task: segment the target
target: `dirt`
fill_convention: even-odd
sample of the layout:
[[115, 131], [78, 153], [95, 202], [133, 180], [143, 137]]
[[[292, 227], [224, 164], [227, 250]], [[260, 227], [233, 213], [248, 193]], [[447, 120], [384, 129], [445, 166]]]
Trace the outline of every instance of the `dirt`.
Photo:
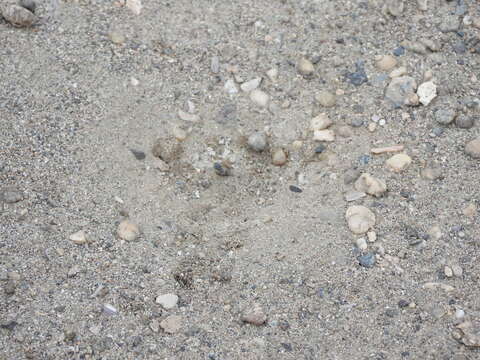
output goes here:
[[[428, 1], [427, 11], [420, 10], [417, 1], [387, 2], [393, 9], [385, 11], [383, 1], [252, 1], [145, 1], [138, 16], [121, 1], [37, 1], [35, 26], [23, 28], [0, 22], [0, 359], [477, 359], [480, 355], [470, 323], [480, 319], [478, 192], [480, 161], [464, 152], [465, 144], [479, 137], [480, 7], [477, 1]], [[378, 69], [376, 55], [392, 55], [420, 85], [430, 69], [438, 92], [430, 104], [393, 108], [384, 97], [389, 73]], [[375, 240], [360, 250], [358, 239], [349, 229], [344, 214], [350, 205], [364, 205], [376, 215]], [[389, 190], [379, 198], [368, 195], [349, 203], [344, 199], [361, 173], [368, 173], [384, 182]], [[392, 154], [372, 154], [369, 149], [401, 144], [413, 162], [400, 172], [391, 172], [384, 163]], [[322, 112], [333, 120], [334, 141], [321, 145], [311, 137], [310, 120]], [[269, 106], [262, 108], [240, 89], [240, 82], [263, 77], [259, 88], [269, 95]], [[435, 112], [449, 108], [473, 120], [474, 126], [437, 123]], [[118, 223], [127, 218], [141, 228], [135, 241], [123, 241], [117, 234]], [[258, 130], [268, 134], [268, 148], [260, 152], [250, 150], [247, 137]], [[154, 299], [163, 294], [179, 295], [175, 308], [164, 310]], [[281, 148], [289, 155], [284, 166], [273, 166], [271, 153]], [[326, 91], [336, 96], [324, 108], [315, 96]], [[82, 229], [86, 234], [86, 242], [74, 243], [69, 237]], [[313, 74], [307, 65], [300, 75], [298, 65], [303, 57], [313, 64]], [[433, 50], [421, 46], [422, 38], [434, 41]], [[239, 91], [230, 95], [224, 87], [227, 81]], [[277, 67], [279, 77], [270, 79], [266, 72]]]

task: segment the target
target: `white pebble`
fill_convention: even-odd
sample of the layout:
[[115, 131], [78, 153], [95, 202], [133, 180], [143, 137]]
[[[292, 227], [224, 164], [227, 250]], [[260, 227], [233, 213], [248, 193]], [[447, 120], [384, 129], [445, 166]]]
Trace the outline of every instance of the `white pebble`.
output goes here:
[[267, 107], [270, 99], [269, 95], [261, 90], [257, 89], [254, 89], [250, 94], [250, 98], [253, 103], [260, 107], [265, 108]]
[[356, 245], [358, 248], [359, 249], [363, 251], [367, 249], [368, 247], [368, 246], [367, 242], [365, 238], [360, 238], [356, 240]]

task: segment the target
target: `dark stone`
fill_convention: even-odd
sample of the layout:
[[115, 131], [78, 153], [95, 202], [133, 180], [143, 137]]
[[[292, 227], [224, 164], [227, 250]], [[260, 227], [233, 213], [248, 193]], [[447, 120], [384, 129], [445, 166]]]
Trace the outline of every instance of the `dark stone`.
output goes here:
[[409, 302], [405, 300], [404, 301], [403, 299], [398, 302], [398, 307], [403, 308], [405, 308], [409, 306]]
[[355, 128], [362, 127], [364, 125], [364, 121], [362, 119], [358, 118], [355, 118], [351, 120], [350, 125], [353, 127], [357, 127]]
[[315, 151], [316, 154], [320, 154], [326, 150], [326, 146], [322, 144], [321, 144], [317, 146], [314, 151]]
[[366, 155], [362, 155], [359, 157], [359, 161], [361, 165], [366, 165], [370, 162], [371, 158], [371, 157], [372, 156], [364, 154]]
[[452, 47], [453, 51], [457, 54], [465, 54], [467, 50], [467, 48], [464, 42], [460, 40], [456, 42], [452, 45]]
[[376, 260], [375, 259], [375, 255], [372, 253], [368, 253], [368, 254], [361, 256], [358, 259], [360, 265], [367, 268], [372, 268], [375, 264]]
[[10, 320], [12, 321], [5, 322], [7, 323], [2, 323], [0, 324], [0, 328], [7, 329], [5, 330], [13, 331], [14, 329], [18, 324], [16, 321]]
[[397, 47], [397, 48], [393, 50], [393, 54], [398, 57], [399, 56], [401, 56], [405, 54], [405, 48], [402, 46], [401, 46]]
[[137, 160], [144, 160], [146, 158], [146, 154], [142, 151], [136, 150], [134, 149], [130, 149], [130, 150]]
[[359, 86], [369, 81], [366, 73], [364, 69], [364, 65], [362, 61], [358, 61], [355, 65], [356, 67], [356, 71], [354, 72], [348, 72], [345, 74], [345, 78], [352, 84], [355, 86]]
[[285, 351], [290, 352], [294, 349], [292, 347], [291, 344], [287, 343], [281, 343], [281, 345], [285, 350]]
[[289, 187], [290, 191], [297, 193], [301, 193], [303, 190], [300, 188], [294, 185], [290, 185]]
[[222, 176], [227, 176], [229, 175], [229, 171], [224, 166], [223, 167], [221, 163], [217, 162], [215, 163], [214, 163], [213, 167], [217, 175]]
[[20, 0], [19, 3], [20, 6], [32, 12], [33, 13], [35, 13], [36, 8], [36, 4], [35, 1], [31, 0]]

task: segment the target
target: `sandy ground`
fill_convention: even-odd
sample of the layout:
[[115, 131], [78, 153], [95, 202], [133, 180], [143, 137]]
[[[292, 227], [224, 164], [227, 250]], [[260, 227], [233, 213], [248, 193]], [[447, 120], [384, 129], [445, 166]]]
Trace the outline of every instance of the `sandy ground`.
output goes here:
[[[145, 0], [138, 14], [120, 1], [37, 1], [37, 24], [20, 29], [0, 19], [0, 329], [0, 359], [478, 359], [480, 336], [473, 327], [480, 318], [479, 200], [480, 160], [465, 151], [465, 145], [479, 136], [480, 7], [477, 1], [396, 1], [384, 10], [384, 1], [198, 0]], [[390, 70], [401, 67], [420, 85], [431, 77], [438, 90], [435, 98], [427, 105], [393, 107], [385, 98]], [[350, 231], [344, 214], [351, 205], [363, 205], [375, 213], [374, 239]], [[347, 202], [361, 173], [368, 173], [385, 183], [388, 190], [377, 197], [369, 195]], [[392, 172], [385, 163], [393, 154], [372, 155], [370, 148], [402, 144], [412, 162], [401, 172]], [[322, 112], [333, 121], [334, 142], [314, 141], [309, 121]], [[270, 97], [263, 108], [239, 84], [261, 77], [259, 88]], [[262, 152], [250, 150], [247, 138], [256, 131], [265, 132], [269, 146]], [[439, 123], [438, 112], [452, 108], [457, 119], [448, 125]], [[283, 166], [272, 165], [272, 152], [282, 148], [289, 159]], [[125, 218], [133, 228], [132, 242], [117, 229]], [[392, 68], [378, 63], [385, 54], [397, 61]], [[327, 90], [336, 102], [323, 104], [318, 95]], [[217, 161], [230, 176], [220, 176], [213, 166]], [[303, 57], [314, 71], [301, 71]], [[162, 302], [164, 294], [172, 294], [169, 305]], [[351, 80], [365, 74], [365, 83]]]

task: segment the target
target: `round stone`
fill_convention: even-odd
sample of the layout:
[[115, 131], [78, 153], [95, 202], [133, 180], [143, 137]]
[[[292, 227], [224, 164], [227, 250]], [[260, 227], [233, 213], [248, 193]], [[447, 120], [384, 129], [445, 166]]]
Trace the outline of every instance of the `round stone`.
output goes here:
[[273, 151], [272, 156], [272, 164], [278, 166], [282, 166], [286, 164], [288, 157], [287, 159], [287, 155], [284, 150], [280, 148]]
[[377, 60], [376, 64], [379, 69], [383, 71], [391, 71], [397, 65], [397, 61], [394, 56], [388, 55], [383, 55], [385, 56], [381, 56], [379, 60]]
[[310, 61], [305, 58], [301, 58], [298, 63], [297, 65], [297, 69], [300, 74], [304, 76], [309, 76], [313, 75], [314, 71], [315, 70], [313, 65]]
[[456, 118], [455, 123], [458, 128], [467, 129], [473, 128], [475, 120], [474, 117], [461, 114]]
[[122, 221], [119, 225], [117, 230], [117, 234], [119, 238], [127, 241], [133, 241], [139, 236], [140, 232], [139, 227], [135, 224], [126, 219]]
[[314, 131], [323, 130], [329, 127], [333, 124], [332, 120], [329, 118], [327, 114], [323, 113], [322, 113], [311, 119], [310, 124], [310, 130]]
[[374, 177], [367, 173], [363, 173], [356, 181], [355, 184], [355, 188], [357, 191], [364, 192], [368, 194], [373, 196], [378, 197], [382, 195], [386, 192], [387, 188], [386, 184], [382, 181]]
[[315, 98], [316, 100], [321, 106], [326, 107], [333, 107], [336, 103], [336, 99], [335, 95], [325, 90], [322, 90], [317, 94]]
[[390, 171], [397, 172], [401, 172], [403, 171], [411, 164], [412, 160], [407, 154], [397, 154], [393, 156], [386, 161], [386, 166]]
[[473, 158], [476, 159], [480, 159], [480, 137], [478, 138], [473, 140], [466, 144], [465, 149], [466, 154], [467, 154]]
[[439, 124], [443, 125], [447, 125], [453, 122], [455, 119], [457, 115], [455, 110], [454, 109], [444, 108], [439, 108], [435, 113], [435, 119]]
[[269, 95], [261, 90], [257, 89], [256, 89], [250, 92], [250, 98], [253, 103], [260, 107], [265, 108], [267, 107], [270, 99]]
[[375, 214], [369, 209], [364, 206], [359, 206], [355, 205], [348, 208], [345, 215], [349, 229], [356, 234], [362, 234], [366, 233], [375, 225], [376, 219]]
[[255, 132], [249, 136], [247, 143], [250, 148], [255, 151], [260, 152], [264, 151], [266, 149], [267, 145], [267, 138], [265, 133], [263, 132]]
[[161, 305], [164, 309], [168, 310], [172, 309], [176, 307], [179, 299], [177, 295], [173, 294], [166, 294], [162, 295], [156, 297], [156, 303]]

